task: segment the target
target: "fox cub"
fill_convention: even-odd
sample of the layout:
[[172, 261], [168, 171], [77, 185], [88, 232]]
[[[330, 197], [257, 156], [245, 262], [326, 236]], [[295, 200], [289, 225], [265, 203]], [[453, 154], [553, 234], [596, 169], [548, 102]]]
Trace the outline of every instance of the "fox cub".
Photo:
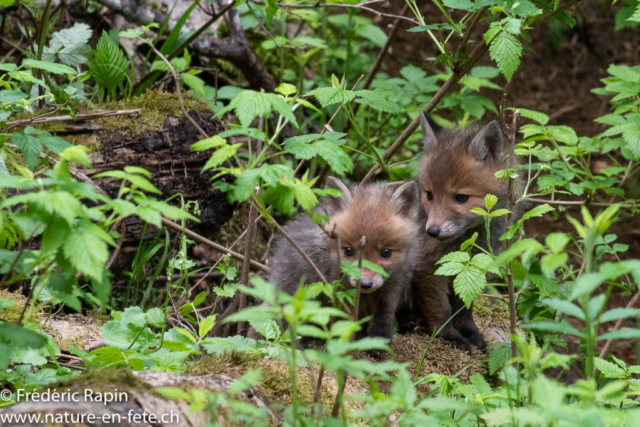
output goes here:
[[[499, 200], [496, 209], [505, 207], [508, 194], [508, 185], [495, 178], [494, 173], [505, 168], [506, 151], [503, 133], [497, 121], [493, 121], [482, 127], [471, 127], [453, 130], [448, 130], [438, 126], [428, 115], [424, 114], [420, 118], [423, 134], [424, 156], [420, 163], [418, 180], [421, 192], [422, 211], [417, 260], [410, 291], [410, 296], [422, 325], [432, 332], [438, 329], [465, 304], [453, 291], [453, 277], [433, 275], [439, 266], [435, 263], [445, 254], [459, 250], [461, 243], [478, 231], [477, 245], [487, 249], [484, 221], [482, 217], [470, 212], [473, 207], [484, 207], [484, 199], [487, 194], [496, 195]], [[473, 319], [472, 308], [464, 307], [443, 329], [440, 335], [456, 347], [471, 353], [473, 345], [482, 349], [487, 346]], [[492, 249], [499, 250], [499, 238], [504, 232], [504, 218], [499, 218], [491, 222], [490, 233]], [[405, 323], [400, 329], [408, 329]]]
[[[339, 233], [341, 244], [341, 259], [356, 262], [359, 258], [359, 243], [364, 235], [365, 240], [363, 259], [382, 267], [389, 276], [385, 277], [367, 268], [362, 267], [361, 290], [359, 317], [372, 316], [370, 322], [357, 337], [372, 336], [391, 338], [393, 318], [398, 302], [410, 280], [415, 253], [412, 249], [420, 226], [417, 220], [420, 212], [419, 193], [415, 182], [408, 182], [399, 186], [390, 184], [348, 187], [336, 178], [328, 177], [327, 186], [339, 190], [343, 195], [337, 198], [327, 197], [320, 203], [315, 212], [331, 218], [324, 230], [305, 215], [287, 225], [286, 230], [290, 235], [310, 257], [329, 282], [338, 280], [341, 274], [335, 233]], [[279, 289], [290, 294], [296, 293], [303, 276], [306, 284], [319, 281], [318, 276], [292, 245], [286, 239], [280, 239], [272, 261], [269, 280]], [[353, 277], [345, 277], [342, 282], [346, 290], [357, 285]]]

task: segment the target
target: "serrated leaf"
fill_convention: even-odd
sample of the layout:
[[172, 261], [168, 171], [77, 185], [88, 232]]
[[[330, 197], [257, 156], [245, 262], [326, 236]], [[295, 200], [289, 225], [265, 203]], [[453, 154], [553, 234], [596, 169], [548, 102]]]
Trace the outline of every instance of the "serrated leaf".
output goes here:
[[549, 118], [546, 114], [531, 110], [522, 108], [520, 108], [516, 110], [520, 113], [519, 114], [536, 122], [544, 126], [544, 125], [548, 124]]
[[599, 358], [594, 358], [594, 362], [595, 366], [606, 378], [617, 379], [622, 379], [627, 377], [624, 370], [615, 364]]
[[354, 166], [350, 157], [345, 153], [341, 147], [334, 142], [326, 140], [320, 140], [315, 144], [319, 155], [329, 164], [333, 172], [341, 176], [344, 176], [346, 172], [351, 172]]
[[226, 144], [219, 147], [212, 155], [203, 168], [202, 171], [203, 172], [207, 170], [218, 166], [228, 160], [235, 155], [239, 147], [243, 145], [242, 143], [235, 143], [237, 144], [229, 145]]
[[81, 65], [88, 61], [91, 50], [88, 42], [93, 32], [87, 23], [75, 23], [71, 28], [58, 31], [52, 35], [48, 46], [43, 49], [44, 57], [53, 62], [57, 59], [67, 65], [74, 67]]
[[491, 352], [488, 359], [488, 363], [490, 375], [493, 375], [497, 370], [506, 365], [506, 364], [511, 358], [511, 346], [507, 343], [496, 344], [496, 347]]
[[63, 249], [64, 255], [75, 268], [84, 274], [97, 280], [101, 280], [104, 267], [109, 255], [106, 243], [94, 234], [86, 230], [77, 230], [69, 234], [64, 244]]
[[498, 67], [509, 83], [513, 75], [519, 66], [522, 52], [522, 43], [512, 35], [502, 31], [491, 41], [490, 50], [490, 56], [497, 63]]
[[26, 162], [28, 166], [32, 169], [36, 167], [39, 157], [42, 152], [43, 147], [38, 138], [33, 137], [22, 133], [16, 133], [12, 135], [11, 140], [22, 152], [24, 156]]
[[214, 314], [207, 317], [200, 322], [199, 327], [199, 336], [201, 339], [205, 337], [215, 324], [215, 322], [217, 315]]
[[323, 109], [330, 105], [338, 104], [343, 105], [353, 100], [357, 95], [352, 91], [338, 88], [328, 87], [326, 88], [320, 88], [309, 92], [304, 96], [315, 96], [318, 101], [322, 105]]
[[395, 103], [387, 100], [383, 95], [374, 91], [368, 90], [360, 90], [355, 92], [356, 96], [359, 97], [356, 101], [357, 102], [365, 104], [377, 110], [393, 114], [397, 114], [400, 110], [399, 106]]
[[124, 54], [117, 44], [109, 36], [104, 30], [97, 44], [96, 50], [90, 60], [89, 65], [92, 77], [100, 87], [107, 89], [113, 89], [122, 83], [126, 76], [128, 64]]
[[453, 286], [455, 291], [469, 309], [471, 304], [484, 288], [487, 282], [485, 273], [480, 269], [469, 264], [465, 269], [458, 274], [454, 280]]
[[226, 140], [217, 135], [201, 140], [191, 145], [190, 150], [198, 152], [203, 151], [221, 146], [225, 144]]

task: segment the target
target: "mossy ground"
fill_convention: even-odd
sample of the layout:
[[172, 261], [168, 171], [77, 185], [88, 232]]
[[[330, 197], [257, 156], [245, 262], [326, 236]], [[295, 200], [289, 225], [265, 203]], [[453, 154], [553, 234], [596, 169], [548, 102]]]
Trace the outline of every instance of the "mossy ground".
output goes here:
[[[124, 115], [96, 118], [90, 121], [95, 127], [95, 131], [78, 133], [66, 133], [71, 122], [50, 122], [37, 124], [33, 127], [55, 134], [64, 132], [63, 138], [75, 145], [84, 145], [95, 151], [100, 148], [99, 137], [101, 132], [108, 132], [116, 130], [127, 131], [137, 135], [143, 132], [151, 132], [160, 130], [163, 124], [171, 117], [179, 118], [183, 116], [176, 93], [172, 93], [153, 91], [146, 91], [141, 96], [115, 101], [109, 101], [97, 104], [91, 109], [86, 106], [81, 106], [76, 110], [76, 114], [94, 113], [103, 110], [122, 110], [141, 109], [140, 115]], [[186, 111], [210, 111], [208, 104], [203, 100], [194, 98], [188, 92], [182, 96]], [[33, 118], [44, 112], [38, 110], [33, 113], [19, 113], [12, 119], [16, 120]], [[14, 132], [20, 132], [25, 128], [15, 128]]]
[[[192, 374], [221, 373], [236, 378], [249, 370], [262, 369], [262, 384], [259, 391], [262, 396], [275, 403], [286, 404], [291, 403], [291, 387], [289, 366], [285, 362], [240, 354], [231, 353], [221, 356], [206, 356], [191, 364], [186, 373]], [[488, 378], [489, 374], [486, 362], [489, 350], [481, 351], [476, 349], [471, 355], [452, 347], [444, 340], [437, 338], [431, 343], [420, 373], [420, 378], [433, 372], [450, 376], [456, 375], [464, 383], [468, 383], [471, 376], [478, 374]], [[476, 301], [474, 317], [479, 328], [489, 344], [502, 341], [503, 333], [508, 330], [508, 312], [500, 305], [482, 297]], [[408, 370], [412, 376], [416, 374], [418, 365], [430, 340], [430, 336], [421, 332], [403, 335], [397, 334], [393, 336], [391, 346], [393, 354], [386, 357], [397, 362], [410, 364]], [[297, 368], [298, 392], [304, 405], [310, 407], [313, 401], [318, 371], [315, 367]], [[325, 407], [331, 408], [337, 392], [337, 382], [334, 375], [326, 374], [323, 383], [320, 400]], [[368, 393], [368, 385], [354, 378], [349, 378], [345, 392], [346, 395]], [[430, 391], [430, 385], [425, 384], [418, 387], [418, 396], [422, 397]], [[378, 384], [382, 392], [389, 392], [391, 382], [385, 381]], [[365, 352], [356, 352], [353, 357], [375, 361]], [[350, 405], [358, 405], [357, 401], [349, 401]]]

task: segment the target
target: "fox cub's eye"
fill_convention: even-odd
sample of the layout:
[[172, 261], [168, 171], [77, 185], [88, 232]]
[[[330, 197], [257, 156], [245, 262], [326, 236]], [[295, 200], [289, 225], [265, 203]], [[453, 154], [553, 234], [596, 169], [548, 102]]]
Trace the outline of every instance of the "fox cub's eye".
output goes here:
[[347, 257], [353, 257], [355, 254], [355, 252], [353, 248], [351, 247], [344, 247], [343, 250], [344, 255]]
[[429, 201], [433, 200], [433, 196], [432, 192], [428, 191], [426, 191], [426, 197], [428, 201], [429, 199]]
[[455, 196], [455, 200], [460, 203], [464, 203], [468, 201], [469, 197], [468, 195], [459, 194]]
[[391, 257], [392, 255], [392, 250], [387, 248], [385, 248], [380, 252], [380, 256], [383, 258], [387, 259]]

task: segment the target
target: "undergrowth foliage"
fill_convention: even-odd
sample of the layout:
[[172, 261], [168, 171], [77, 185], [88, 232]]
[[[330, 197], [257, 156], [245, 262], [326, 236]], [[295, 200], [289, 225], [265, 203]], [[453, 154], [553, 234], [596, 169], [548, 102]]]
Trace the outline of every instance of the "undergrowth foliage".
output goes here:
[[[287, 402], [259, 408], [242, 397], [242, 392], [263, 384], [264, 371], [249, 370], [232, 383], [227, 393], [173, 388], [156, 389], [166, 397], [187, 401], [193, 410], [210, 411], [212, 425], [268, 425], [274, 412], [285, 425], [609, 425], [637, 425], [640, 368], [596, 349], [599, 342], [640, 337], [640, 328], [620, 328], [619, 321], [640, 316], [635, 306], [606, 308], [612, 291], [618, 288], [625, 297], [639, 294], [640, 260], [619, 259], [629, 249], [609, 230], [616, 222], [637, 214], [637, 198], [623, 185], [637, 173], [640, 157], [640, 66], [611, 65], [601, 87], [592, 90], [610, 101], [610, 113], [595, 120], [608, 128], [596, 136], [580, 136], [569, 126], [551, 125], [549, 115], [514, 105], [502, 112], [483, 93], [502, 90], [497, 77], [514, 80], [534, 27], [551, 22], [572, 27], [571, 4], [555, 0], [432, 0], [440, 15], [426, 21], [416, 0], [406, 0], [414, 37], [432, 42], [436, 56], [403, 67], [394, 78], [376, 68], [365, 85], [360, 83], [389, 37], [374, 21], [359, 13], [359, 1], [346, 8], [304, 1], [300, 4], [238, 0], [232, 11], [277, 83], [274, 90], [254, 90], [231, 84], [218, 85], [218, 70], [232, 83], [239, 73], [231, 64], [211, 59], [217, 68], [215, 87], [195, 63], [183, 29], [195, 3], [168, 30], [168, 22], [96, 34], [83, 22], [55, 32], [51, 4], [23, 3], [32, 13], [36, 28], [22, 28], [34, 39], [19, 63], [0, 63], [0, 120], [5, 131], [0, 137], [0, 291], [22, 289], [25, 299], [0, 298], [0, 383], [11, 390], [39, 388], [80, 373], [58, 359], [61, 351], [48, 328], [56, 310], [110, 313], [101, 330], [104, 346], [87, 352], [71, 344], [68, 351], [90, 369], [122, 368], [180, 373], [205, 355], [219, 356], [230, 353], [282, 361], [288, 365], [290, 389]], [[445, 129], [479, 122], [488, 114], [516, 115], [522, 119], [513, 153], [519, 158], [494, 178], [513, 183], [515, 196], [506, 209], [495, 209], [499, 199], [491, 194], [473, 213], [482, 217], [489, 235], [491, 221], [507, 221], [507, 231], [499, 238], [505, 248], [479, 246], [476, 234], [438, 261], [437, 275], [454, 276], [454, 289], [468, 308], [481, 293], [503, 294], [510, 283], [516, 293], [518, 328], [511, 337], [517, 351], [513, 353], [508, 343], [493, 344], [487, 359], [490, 376], [472, 375], [468, 384], [455, 375], [420, 372], [429, 346], [414, 377], [405, 364], [389, 360], [375, 362], [356, 357], [356, 351], [392, 352], [389, 341], [381, 338], [352, 339], [366, 321], [343, 309], [358, 300], [355, 290], [342, 290], [341, 281], [304, 285], [293, 295], [284, 294], [257, 274], [242, 283], [239, 265], [227, 255], [216, 267], [220, 280], [209, 292], [193, 293], [190, 284], [197, 269], [188, 249], [195, 244], [182, 232], [174, 248], [162, 219], [198, 221], [199, 206], [177, 195], [165, 200], [146, 169], [130, 166], [92, 176], [120, 181], [118, 196], [110, 199], [77, 169], [91, 167], [89, 149], [17, 118], [53, 112], [75, 116], [79, 108], [92, 108], [105, 99], [130, 98], [171, 80], [191, 96], [207, 101], [214, 114], [227, 122], [227, 131], [194, 142], [191, 151], [212, 153], [203, 169], [213, 174], [212, 186], [237, 206], [252, 205], [270, 226], [279, 217], [308, 213], [318, 225], [324, 219], [313, 211], [321, 198], [341, 195], [320, 185], [327, 172], [346, 179], [362, 177], [367, 169], [384, 171], [392, 182], [415, 178], [419, 133], [402, 134], [426, 106]], [[129, 271], [110, 271], [124, 219], [136, 217], [145, 222], [143, 237], [156, 233], [142, 240]], [[336, 402], [304, 401], [298, 368], [318, 368], [318, 394], [325, 374], [337, 380]], [[547, 214], [572, 224], [572, 233], [550, 233], [543, 240], [526, 234], [528, 220]], [[639, 25], [640, 5], [627, 0], [616, 14], [616, 28]], [[153, 47], [138, 71], [131, 53], [120, 47], [121, 38]], [[218, 326], [234, 328], [238, 322], [249, 322], [261, 339], [242, 336], [212, 336]], [[242, 293], [261, 303], [221, 317], [223, 309]], [[564, 372], [577, 365], [583, 377], [570, 386], [553, 378], [548, 369]], [[300, 335], [325, 341], [324, 348], [297, 346]], [[361, 394], [344, 394], [349, 377], [362, 383]], [[342, 262], [342, 273], [359, 278], [358, 263]], [[597, 155], [608, 159], [610, 166], [595, 173], [591, 163]], [[113, 275], [123, 276], [126, 291], [112, 290]], [[497, 67], [475, 65], [485, 50]], [[580, 342], [576, 354], [567, 354], [567, 337]], [[323, 306], [316, 298], [323, 294], [332, 304]], [[619, 322], [613, 331], [601, 332], [611, 322]], [[98, 42], [94, 50], [87, 43], [93, 35]], [[482, 37], [470, 37], [473, 29], [481, 30]], [[157, 284], [163, 272], [167, 284]]]

